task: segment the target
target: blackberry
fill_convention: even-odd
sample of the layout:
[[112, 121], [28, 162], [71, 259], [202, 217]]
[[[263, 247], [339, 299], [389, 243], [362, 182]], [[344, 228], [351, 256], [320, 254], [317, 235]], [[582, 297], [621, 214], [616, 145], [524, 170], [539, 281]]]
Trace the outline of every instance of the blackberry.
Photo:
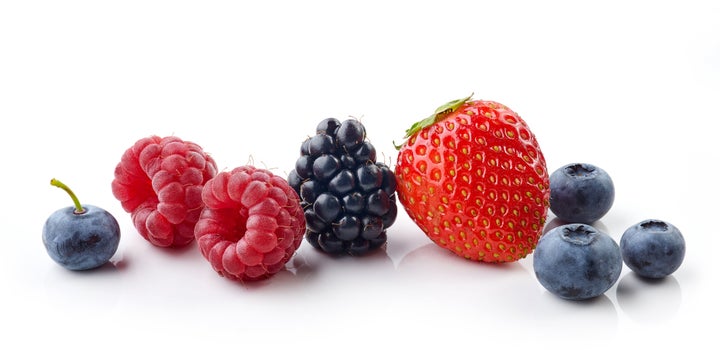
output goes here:
[[315, 248], [332, 255], [348, 254], [359, 255], [375, 250], [387, 242], [387, 230], [395, 221], [397, 214], [395, 175], [387, 165], [376, 160], [376, 149], [366, 138], [366, 129], [357, 119], [349, 119], [342, 122], [335, 118], [327, 118], [318, 124], [315, 135], [305, 140], [300, 147], [300, 155], [288, 177], [289, 184], [300, 196], [306, 222], [305, 238]]

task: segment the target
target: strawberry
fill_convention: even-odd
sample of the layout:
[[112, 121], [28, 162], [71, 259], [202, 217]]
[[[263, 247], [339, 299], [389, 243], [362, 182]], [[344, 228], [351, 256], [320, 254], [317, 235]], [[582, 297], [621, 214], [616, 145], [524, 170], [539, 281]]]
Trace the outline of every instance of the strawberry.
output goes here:
[[433, 115], [413, 125], [406, 133], [406, 142], [400, 146], [396, 168], [398, 198], [410, 217], [432, 241], [460, 256], [471, 260], [487, 262], [512, 262], [523, 258], [533, 251], [542, 233], [549, 205], [549, 178], [545, 160], [535, 136], [521, 116], [496, 101], [472, 100], [472, 96], [452, 101], [438, 108]]

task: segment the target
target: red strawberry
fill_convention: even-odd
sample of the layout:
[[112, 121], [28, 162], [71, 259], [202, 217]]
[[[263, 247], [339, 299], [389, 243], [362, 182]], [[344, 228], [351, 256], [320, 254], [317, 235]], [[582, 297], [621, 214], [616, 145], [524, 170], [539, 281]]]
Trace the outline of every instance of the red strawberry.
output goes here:
[[205, 184], [202, 191], [202, 200], [206, 204], [195, 227], [194, 233], [203, 256], [210, 262], [213, 269], [222, 276], [235, 280], [248, 281], [266, 279], [280, 271], [299, 247], [304, 235], [306, 226], [304, 214], [298, 195], [290, 186], [286, 180], [263, 169], [257, 169], [251, 166], [242, 166], [229, 171], [222, 172]]
[[511, 262], [523, 258], [533, 251], [542, 232], [549, 204], [549, 180], [545, 160], [535, 137], [525, 122], [514, 112], [504, 105], [493, 101], [471, 100], [472, 95], [464, 99], [451, 101], [437, 109], [435, 114], [413, 125], [406, 133], [407, 142], [400, 146], [396, 170], [398, 198], [411, 218], [433, 242], [467, 259], [488, 262]]

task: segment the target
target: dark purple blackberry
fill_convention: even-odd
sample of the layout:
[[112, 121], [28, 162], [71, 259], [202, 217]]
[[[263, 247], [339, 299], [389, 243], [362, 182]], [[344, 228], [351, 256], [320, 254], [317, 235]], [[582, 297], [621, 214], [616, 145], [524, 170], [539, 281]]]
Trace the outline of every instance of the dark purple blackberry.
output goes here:
[[395, 175], [387, 165], [376, 161], [376, 151], [372, 144], [366, 140], [366, 132], [362, 123], [354, 119], [348, 119], [341, 123], [338, 119], [328, 118], [318, 124], [315, 135], [303, 142], [295, 167], [288, 176], [288, 182], [300, 196], [306, 219], [306, 239], [313, 247], [329, 254], [337, 255], [341, 254], [360, 255], [381, 247], [387, 240], [387, 230], [395, 221], [397, 214]]

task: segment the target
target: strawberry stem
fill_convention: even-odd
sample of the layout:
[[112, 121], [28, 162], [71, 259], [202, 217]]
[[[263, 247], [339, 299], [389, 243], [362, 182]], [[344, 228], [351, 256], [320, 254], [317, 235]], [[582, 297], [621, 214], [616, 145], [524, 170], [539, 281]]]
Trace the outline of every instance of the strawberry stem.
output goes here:
[[[449, 114], [455, 111], [466, 102], [471, 99], [474, 94], [474, 93], [464, 98], [453, 100], [444, 104], [437, 108], [433, 114], [413, 124], [406, 132], [404, 139], [408, 139], [409, 138], [422, 129], [426, 127], [434, 124], [442, 119]], [[401, 148], [404, 143], [397, 145], [394, 141], [392, 142], [397, 151]]]
[[74, 203], [75, 207], [74, 213], [77, 214], [81, 214], [85, 212], [85, 210], [82, 206], [77, 197], [70, 188], [60, 181], [54, 178], [50, 180], [51, 185], [62, 189], [66, 191], [70, 196]]

